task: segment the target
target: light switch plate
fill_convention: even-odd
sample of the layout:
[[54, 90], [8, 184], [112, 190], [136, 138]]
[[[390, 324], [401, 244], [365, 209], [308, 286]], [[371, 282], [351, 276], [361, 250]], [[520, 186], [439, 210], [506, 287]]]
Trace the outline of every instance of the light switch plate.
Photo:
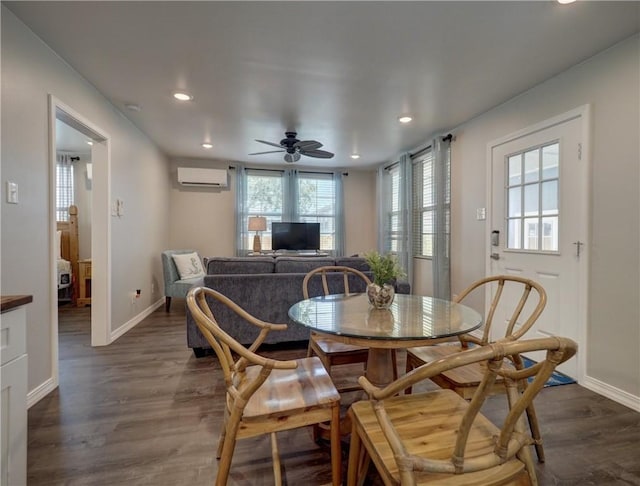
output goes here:
[[479, 221], [486, 220], [486, 208], [477, 208], [476, 213], [476, 219]]
[[14, 182], [8, 181], [6, 183], [6, 193], [7, 203], [16, 204], [18, 204], [18, 184]]

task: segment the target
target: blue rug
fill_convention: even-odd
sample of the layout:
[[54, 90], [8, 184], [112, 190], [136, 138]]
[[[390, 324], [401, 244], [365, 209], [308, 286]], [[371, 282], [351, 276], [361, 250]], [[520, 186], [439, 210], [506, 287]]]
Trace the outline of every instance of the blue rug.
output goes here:
[[[545, 385], [545, 387], [554, 386], [577, 383], [574, 379], [560, 372], [556, 371], [555, 370]], [[536, 362], [527, 358], [523, 356], [522, 358], [524, 363], [525, 367], [529, 367], [536, 363]], [[532, 377], [528, 379], [530, 383], [534, 379]]]

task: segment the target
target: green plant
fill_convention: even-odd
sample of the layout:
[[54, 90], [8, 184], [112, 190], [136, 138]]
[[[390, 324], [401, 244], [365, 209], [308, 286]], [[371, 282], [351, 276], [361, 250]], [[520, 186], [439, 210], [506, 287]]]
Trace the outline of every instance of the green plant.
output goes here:
[[363, 255], [366, 261], [369, 265], [373, 274], [374, 279], [374, 283], [381, 286], [386, 283], [390, 283], [405, 275], [404, 271], [399, 264], [395, 255], [389, 253], [382, 255], [376, 251], [371, 251]]

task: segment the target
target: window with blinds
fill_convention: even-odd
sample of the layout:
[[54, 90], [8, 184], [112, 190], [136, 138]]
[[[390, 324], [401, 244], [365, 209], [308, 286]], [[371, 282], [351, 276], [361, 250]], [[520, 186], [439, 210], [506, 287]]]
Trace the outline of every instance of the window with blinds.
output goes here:
[[[337, 220], [337, 186], [332, 173], [247, 169], [245, 173], [246, 177], [245, 212], [238, 217], [242, 218], [241, 228], [248, 228], [248, 218], [252, 216], [262, 216], [267, 218], [267, 230], [261, 233], [261, 240], [263, 251], [272, 249], [271, 223], [284, 221], [320, 223], [320, 249], [326, 251], [335, 250], [338, 227]], [[252, 248], [254, 233], [243, 234], [242, 245], [244, 250]]]
[[73, 165], [69, 163], [59, 164], [56, 165], [56, 215], [57, 221], [69, 221], [69, 206], [74, 205], [74, 178]]
[[298, 222], [309, 222], [320, 223], [320, 250], [335, 250], [336, 232], [336, 186], [332, 174], [322, 173], [298, 172], [297, 183], [297, 193], [296, 210]]
[[402, 237], [401, 206], [400, 197], [400, 168], [398, 164], [388, 169], [388, 186], [387, 188], [389, 209], [387, 215], [387, 222], [388, 234], [386, 251], [390, 252], [397, 253], [399, 249], [399, 242]]
[[[267, 218], [267, 230], [261, 233], [261, 238], [262, 248], [266, 250], [271, 249], [272, 238], [271, 229], [271, 223], [283, 221], [283, 217], [285, 209], [285, 179], [283, 171], [258, 170], [246, 170], [247, 183], [246, 200], [246, 212], [243, 216], [242, 228], [248, 228], [248, 218], [254, 216], [262, 216]], [[246, 249], [252, 248], [254, 233], [246, 234], [243, 246]]]
[[413, 204], [412, 231], [414, 256], [428, 258], [433, 257], [434, 239], [437, 230], [438, 212], [441, 207], [447, 249], [450, 236], [450, 159], [448, 151], [445, 163], [445, 183], [443, 199], [438, 205], [435, 171], [435, 164], [432, 149], [426, 151], [413, 158]]

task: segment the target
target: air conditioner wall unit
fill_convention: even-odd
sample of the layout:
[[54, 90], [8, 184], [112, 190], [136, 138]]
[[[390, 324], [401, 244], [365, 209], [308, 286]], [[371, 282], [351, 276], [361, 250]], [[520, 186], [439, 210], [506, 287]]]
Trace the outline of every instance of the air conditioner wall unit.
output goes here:
[[201, 187], [228, 187], [228, 178], [227, 171], [223, 169], [178, 167], [177, 171], [178, 181], [182, 186]]

